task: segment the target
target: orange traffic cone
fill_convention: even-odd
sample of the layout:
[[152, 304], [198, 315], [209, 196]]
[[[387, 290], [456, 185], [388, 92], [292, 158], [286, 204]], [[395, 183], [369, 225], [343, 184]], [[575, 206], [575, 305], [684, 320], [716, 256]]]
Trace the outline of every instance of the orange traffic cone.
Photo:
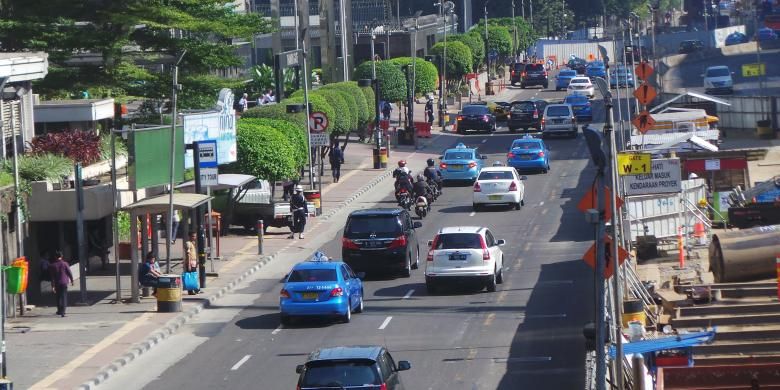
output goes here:
[[706, 233], [704, 225], [702, 221], [697, 221], [694, 225], [694, 230], [693, 235], [699, 245], [706, 245]]

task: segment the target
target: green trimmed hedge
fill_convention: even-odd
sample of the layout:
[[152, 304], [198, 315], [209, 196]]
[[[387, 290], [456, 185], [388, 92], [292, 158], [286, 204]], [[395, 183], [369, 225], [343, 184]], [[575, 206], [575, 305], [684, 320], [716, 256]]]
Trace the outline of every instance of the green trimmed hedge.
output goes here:
[[269, 126], [283, 133], [294, 148], [295, 154], [295, 158], [297, 169], [308, 164], [308, 135], [304, 127], [300, 126], [295, 123], [284, 120], [261, 118], [243, 118], [239, 121], [254, 125]]
[[274, 181], [298, 177], [298, 169], [295, 159], [295, 149], [287, 137], [280, 131], [270, 126], [257, 124], [247, 120], [237, 122], [237, 167], [240, 172], [253, 175], [259, 178]]
[[483, 38], [475, 32], [474, 33], [458, 34], [452, 36], [448, 36], [448, 41], [456, 41], [464, 43], [472, 51], [472, 70], [476, 70], [483, 61], [485, 57], [485, 47]]
[[305, 112], [292, 114], [286, 112], [286, 107], [287, 103], [295, 103], [293, 102], [289, 102], [287, 98], [286, 100], [279, 104], [271, 104], [253, 107], [241, 114], [241, 119], [260, 118], [283, 120], [292, 122], [304, 128], [305, 128], [307, 124]]
[[[447, 49], [446, 52], [447, 56], [446, 57], [447, 64], [446, 69], [446, 79], [451, 80], [460, 79], [472, 70], [472, 55], [471, 51], [464, 43], [457, 41], [448, 41], [446, 44]], [[431, 48], [431, 53], [436, 55], [443, 56], [445, 42], [439, 42]]]
[[[380, 89], [381, 99], [392, 102], [399, 102], [406, 100], [406, 88], [407, 88], [405, 75], [399, 66], [389, 61], [376, 61], [376, 72], [380, 85]], [[372, 79], [372, 65], [371, 61], [365, 61], [356, 68], [354, 77], [356, 80], [363, 79]]]
[[342, 87], [338, 85], [340, 83], [335, 83], [331, 84], [327, 84], [317, 91], [333, 91], [342, 97], [346, 103], [346, 107], [348, 108], [347, 114], [349, 115], [349, 130], [347, 131], [357, 130], [359, 125], [359, 114], [358, 112], [359, 108], [355, 96]]
[[[435, 65], [421, 58], [416, 58], [415, 94], [422, 95], [433, 92], [436, 90], [437, 83], [439, 75]], [[413, 60], [411, 57], [398, 57], [390, 60], [391, 63], [397, 64], [401, 68], [406, 65], [411, 65]]]
[[325, 89], [321, 88], [310, 92], [310, 98], [314, 96], [322, 98], [330, 104], [333, 108], [334, 112], [333, 116], [328, 115], [330, 133], [334, 135], [340, 135], [347, 134], [351, 130], [352, 120], [351, 111], [345, 98], [337, 91], [333, 89]]

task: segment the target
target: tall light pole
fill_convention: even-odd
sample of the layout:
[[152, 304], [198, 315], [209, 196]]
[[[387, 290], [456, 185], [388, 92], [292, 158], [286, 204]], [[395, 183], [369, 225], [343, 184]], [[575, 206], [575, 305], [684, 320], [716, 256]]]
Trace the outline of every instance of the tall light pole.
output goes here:
[[484, 7], [484, 15], [485, 33], [486, 61], [488, 73], [488, 83], [492, 80], [491, 76], [490, 61], [490, 47], [489, 43], [488, 24], [488, 11], [487, 11], [490, 0], [486, 0]]
[[513, 43], [512, 50], [513, 60], [516, 60], [517, 54], [517, 29], [515, 17], [515, 2], [516, 1], [512, 0], [511, 9], [511, 14], [513, 29]]
[[376, 76], [376, 62], [375, 45], [376, 33], [383, 33], [384, 27], [382, 26], [376, 26], [371, 28], [371, 50], [372, 72], [372, 76], [371, 83], [374, 89], [375, 97], [374, 105], [375, 117], [375, 121], [374, 125], [375, 129], [375, 149], [374, 154], [375, 158], [374, 163], [374, 169], [381, 169], [381, 162], [379, 157], [381, 146], [380, 112], [379, 104], [381, 99], [380, 94], [379, 82]]
[[443, 17], [444, 33], [444, 41], [443, 54], [441, 60], [441, 68], [442, 66], [441, 75], [440, 91], [439, 106], [439, 123], [443, 130], [445, 126], [444, 118], [444, 114], [446, 111], [446, 83], [447, 79], [446, 77], [447, 45], [447, 30], [449, 26], [447, 21], [447, 17], [454, 9], [454, 3], [451, 1], [441, 1], [433, 5], [440, 7], [440, 13]]
[[[170, 145], [170, 153], [169, 190], [169, 198], [167, 222], [166, 259], [166, 273], [170, 273], [171, 247], [171, 242], [173, 238], [173, 216], [174, 212], [173, 197], [175, 182], [176, 140], [177, 104], [177, 93], [179, 88], [178, 81], [178, 67], [187, 51], [185, 48], [179, 56], [174, 64], [172, 71], [172, 95], [171, 99], [172, 107], [172, 119]], [[185, 153], [182, 149], [181, 153]]]
[[[413, 17], [415, 25], [414, 29], [412, 51], [412, 84], [411, 88], [412, 94], [412, 100], [409, 104], [413, 105], [409, 108], [410, 112], [410, 121], [413, 128], [414, 124], [414, 96], [416, 88], [416, 72], [417, 50], [417, 32], [419, 27], [418, 23], [418, 19], [422, 12], [423, 11], [416, 11]], [[415, 149], [416, 150], [418, 146], [418, 141], [417, 134], [416, 130], [413, 130], [413, 137]]]
[[340, 7], [339, 7], [341, 26], [341, 35], [342, 57], [342, 67], [343, 81], [349, 81], [348, 57], [348, 53], [347, 44], [348, 40], [346, 35], [347, 29], [346, 13], [345, 8], [344, 0], [339, 0]]

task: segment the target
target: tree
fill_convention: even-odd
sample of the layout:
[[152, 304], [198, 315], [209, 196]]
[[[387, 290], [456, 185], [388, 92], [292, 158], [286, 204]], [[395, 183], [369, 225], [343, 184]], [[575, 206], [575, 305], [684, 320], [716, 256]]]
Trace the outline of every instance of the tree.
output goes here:
[[[464, 76], [472, 70], [472, 54], [469, 48], [461, 42], [455, 41], [448, 41], [446, 44], [446, 69], [445, 73], [448, 83], [448, 90], [457, 90]], [[444, 42], [439, 42], [431, 48], [431, 53], [443, 57], [445, 44]]]
[[[256, 35], [272, 31], [271, 22], [256, 13], [237, 13], [222, 0], [182, 1], [154, 1], [4, 0], [0, 8], [0, 50], [8, 52], [42, 50], [49, 54], [50, 67], [47, 77], [36, 85], [36, 90], [47, 97], [66, 97], [87, 89], [93, 97], [120, 97], [129, 94], [158, 99], [169, 97], [171, 81], [170, 66], [165, 65], [165, 72], [157, 73], [148, 64], [168, 64], [186, 49], [188, 54], [181, 61], [179, 83], [184, 86], [179, 96], [182, 107], [195, 108], [212, 106], [220, 88], [236, 86], [230, 81], [210, 75], [215, 70], [241, 66], [242, 62], [231, 43], [233, 37], [251, 39]], [[97, 54], [97, 57], [84, 57], [84, 53]]]
[[[435, 65], [421, 58], [417, 58], [414, 62], [416, 65], [415, 90], [415, 94], [421, 95], [435, 91], [437, 85], [438, 75], [438, 70]], [[411, 65], [414, 60], [410, 57], [399, 57], [389, 60], [393, 63], [402, 68], [406, 65], [410, 66], [409, 72], [411, 72]]]
[[535, 15], [535, 19], [534, 23], [537, 31], [544, 31], [540, 35], [548, 37], [556, 36], [564, 38], [568, 29], [574, 28], [574, 14], [572, 10], [559, 1], [553, 1], [551, 2], [545, 2], [541, 4], [539, 10]]
[[305, 130], [307, 123], [305, 112], [293, 113], [287, 113], [286, 108], [287, 103], [291, 103], [289, 99], [285, 99], [281, 104], [271, 104], [255, 106], [242, 113], [241, 119], [260, 118], [279, 120], [283, 120], [291, 122]]
[[[399, 102], [405, 100], [407, 85], [405, 76], [398, 66], [389, 61], [376, 61], [376, 75], [379, 80], [381, 99], [392, 102]], [[371, 61], [365, 61], [356, 68], [355, 75], [355, 80], [364, 79], [372, 79], [372, 66]]]
[[308, 163], [308, 135], [305, 128], [300, 127], [298, 124], [284, 120], [261, 118], [242, 118], [238, 122], [252, 125], [267, 126], [276, 129], [286, 136], [294, 151], [294, 158], [296, 165], [296, 169], [303, 167]]
[[237, 126], [237, 168], [240, 172], [271, 181], [271, 182], [284, 179], [299, 177], [295, 159], [295, 151], [288, 138], [281, 132], [270, 126], [262, 125], [245, 121], [239, 120]]
[[334, 92], [339, 95], [344, 100], [346, 109], [345, 113], [349, 119], [349, 125], [348, 130], [340, 134], [345, 134], [351, 131], [357, 130], [359, 125], [359, 119], [358, 108], [355, 96], [338, 86], [338, 82], [333, 84], [328, 84], [317, 90], [323, 92]]
[[[320, 94], [314, 93], [309, 93], [309, 102], [311, 106], [311, 112], [322, 112], [327, 116], [330, 122], [330, 125], [326, 131], [329, 133], [334, 131], [338, 132], [335, 125], [336, 119], [338, 115], [334, 103], [337, 103], [328, 100]], [[303, 92], [304, 91], [300, 90], [292, 94], [291, 97], [282, 101], [280, 105], [285, 106], [289, 104], [297, 104], [304, 105]], [[303, 125], [304, 129], [309, 125], [307, 120]], [[305, 112], [300, 113], [302, 118], [305, 118]]]
[[[530, 24], [521, 17], [517, 17], [513, 20], [511, 17], [505, 17], [503, 18], [489, 18], [488, 21], [489, 26], [501, 26], [506, 27], [510, 35], [510, 43], [515, 27], [517, 31], [517, 49], [520, 51], [524, 50], [533, 44], [537, 38], [536, 34]], [[484, 19], [481, 19], [475, 27], [470, 31], [468, 35], [472, 35], [479, 36], [480, 40], [484, 46]]]
[[476, 71], [485, 58], [485, 47], [483, 38], [475, 33], [470, 33], [466, 34], [457, 34], [452, 36], [448, 36], [448, 40], [461, 42], [468, 46], [472, 54], [472, 70]]

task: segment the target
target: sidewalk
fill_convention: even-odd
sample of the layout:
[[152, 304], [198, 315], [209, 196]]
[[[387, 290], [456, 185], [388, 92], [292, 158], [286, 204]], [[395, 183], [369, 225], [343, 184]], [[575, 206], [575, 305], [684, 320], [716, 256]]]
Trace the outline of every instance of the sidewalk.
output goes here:
[[[8, 376], [14, 381], [17, 388], [50, 389], [91, 388], [133, 360], [171, 335], [210, 304], [229, 292], [240, 282], [275, 258], [277, 254], [289, 250], [314, 251], [316, 238], [332, 227], [327, 221], [341, 209], [390, 176], [395, 164], [388, 163], [388, 169], [373, 170], [372, 145], [350, 142], [345, 151], [345, 161], [340, 182], [333, 184], [327, 164], [322, 186], [323, 214], [308, 221], [305, 240], [287, 240], [288, 229], [270, 228], [264, 240], [264, 255], [257, 255], [257, 237], [253, 235], [232, 235], [220, 238], [220, 258], [206, 264], [207, 272], [215, 272], [218, 276], [208, 278], [203, 294], [191, 296], [184, 293], [182, 313], [157, 313], [155, 297], [141, 298], [140, 303], [128, 303], [130, 292], [130, 266], [128, 261], [120, 262], [122, 302], [117, 303], [115, 297], [116, 280], [114, 263], [110, 264], [108, 268], [88, 275], [86, 306], [73, 305], [80, 300], [78, 279], [69, 294], [70, 306], [64, 319], [55, 315], [54, 298], [49, 294], [48, 306], [37, 307], [23, 316], [9, 319], [6, 326]], [[410, 145], [391, 149], [391, 160], [408, 159], [412, 168], [424, 166], [424, 161], [429, 155], [440, 151], [435, 137], [421, 142], [424, 153], [415, 152]], [[172, 273], [181, 273], [182, 242], [178, 241], [172, 249]], [[164, 271], [164, 240], [160, 241], [161, 265]]]

